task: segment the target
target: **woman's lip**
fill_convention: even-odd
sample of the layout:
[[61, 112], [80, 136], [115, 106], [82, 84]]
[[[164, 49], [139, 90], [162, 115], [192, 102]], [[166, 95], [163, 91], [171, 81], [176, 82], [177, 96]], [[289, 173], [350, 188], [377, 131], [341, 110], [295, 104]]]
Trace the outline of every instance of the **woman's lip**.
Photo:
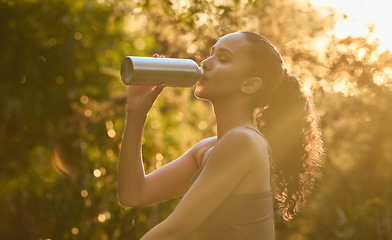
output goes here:
[[205, 75], [203, 71], [203, 75], [202, 73], [201, 78], [200, 77], [197, 81], [197, 83], [203, 83], [208, 81], [207, 77]]
[[207, 82], [207, 80], [204, 76], [196, 82], [201, 83]]

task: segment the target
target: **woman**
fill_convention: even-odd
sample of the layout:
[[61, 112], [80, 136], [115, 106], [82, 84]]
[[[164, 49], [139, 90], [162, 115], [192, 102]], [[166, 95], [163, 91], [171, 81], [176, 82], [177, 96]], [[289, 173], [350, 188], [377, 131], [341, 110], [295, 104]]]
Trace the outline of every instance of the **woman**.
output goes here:
[[297, 212], [299, 203], [303, 202], [314, 181], [315, 173], [319, 166], [322, 149], [315, 111], [309, 99], [301, 92], [298, 80], [288, 74], [284, 68], [281, 56], [268, 40], [257, 34], [249, 32], [237, 32], [222, 37], [212, 48], [210, 56], [201, 62], [204, 72], [204, 77], [196, 83], [195, 96], [199, 98], [209, 100], [213, 105], [217, 123], [217, 136], [205, 139], [200, 142], [178, 159], [145, 176], [141, 152], [143, 130], [147, 114], [164, 86], [150, 87], [142, 87], [130, 86], [128, 94], [127, 119], [119, 161], [118, 194], [120, 202], [127, 206], [142, 206], [185, 195], [170, 216], [147, 233], [142, 239], [216, 239], [274, 239], [272, 179], [273, 191], [285, 220], [289, 220]]

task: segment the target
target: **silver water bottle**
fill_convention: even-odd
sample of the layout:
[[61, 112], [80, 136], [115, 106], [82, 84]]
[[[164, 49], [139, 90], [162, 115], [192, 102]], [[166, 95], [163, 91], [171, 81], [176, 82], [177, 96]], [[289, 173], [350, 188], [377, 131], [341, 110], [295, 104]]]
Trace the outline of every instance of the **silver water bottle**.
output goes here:
[[162, 84], [166, 84], [167, 86], [178, 87], [190, 87], [194, 85], [196, 81], [202, 78], [203, 74], [203, 69], [196, 64], [193, 60], [187, 59], [164, 58], [144, 57], [127, 56], [123, 61], [121, 67], [121, 77], [124, 84], [129, 85], [141, 85], [152, 86]]

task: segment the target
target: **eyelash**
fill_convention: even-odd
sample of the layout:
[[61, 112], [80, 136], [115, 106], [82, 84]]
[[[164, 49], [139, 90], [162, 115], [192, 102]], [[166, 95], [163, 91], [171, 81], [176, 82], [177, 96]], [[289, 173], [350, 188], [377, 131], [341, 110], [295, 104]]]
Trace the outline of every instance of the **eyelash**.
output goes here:
[[218, 58], [219, 61], [223, 63], [227, 62], [225, 58]]
[[[227, 62], [227, 60], [223, 57], [218, 57], [220, 56], [217, 57], [219, 61], [223, 63]], [[212, 57], [214, 54], [215, 53], [210, 53], [210, 57]]]

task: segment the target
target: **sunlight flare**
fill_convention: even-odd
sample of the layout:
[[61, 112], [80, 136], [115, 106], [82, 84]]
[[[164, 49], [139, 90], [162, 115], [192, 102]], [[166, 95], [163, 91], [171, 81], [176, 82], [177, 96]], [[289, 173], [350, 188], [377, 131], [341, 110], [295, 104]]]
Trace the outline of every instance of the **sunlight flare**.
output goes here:
[[370, 41], [378, 40], [379, 42], [378, 52], [381, 53], [387, 50], [392, 51], [392, 35], [390, 31], [392, 28], [392, 16], [390, 13], [390, 9], [392, 9], [392, 1], [378, 0], [344, 0], [346, 1], [338, 0], [311, 0], [311, 2], [315, 7], [320, 8], [330, 7], [335, 10], [339, 14], [341, 14], [343, 18], [335, 24], [334, 29], [336, 36], [340, 38], [350, 37], [348, 36], [357, 37], [369, 37]]

